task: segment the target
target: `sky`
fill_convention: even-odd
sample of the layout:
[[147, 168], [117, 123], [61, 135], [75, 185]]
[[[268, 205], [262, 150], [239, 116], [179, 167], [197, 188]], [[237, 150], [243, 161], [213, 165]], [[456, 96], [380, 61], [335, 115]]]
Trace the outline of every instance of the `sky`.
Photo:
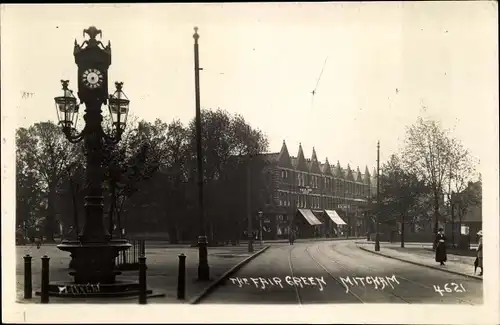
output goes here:
[[260, 129], [268, 136], [271, 152], [278, 152], [284, 139], [291, 155], [296, 156], [301, 142], [306, 158], [310, 158], [314, 146], [319, 159], [360, 168], [376, 166], [376, 143], [380, 141], [382, 162], [401, 147], [406, 127], [414, 123], [418, 116], [436, 119], [467, 147], [475, 158], [482, 159], [489, 151], [483, 140], [498, 134], [497, 8], [493, 2], [382, 2], [378, 3], [282, 4], [230, 4], [12, 5], [2, 6], [2, 96], [2, 115], [7, 115], [19, 126], [28, 126], [36, 122], [57, 119], [53, 98], [61, 93], [60, 79], [70, 79], [70, 87], [76, 91], [77, 71], [72, 52], [74, 40], [83, 41], [83, 29], [93, 25], [102, 30], [102, 43], [112, 42], [112, 64], [109, 71], [109, 82], [123, 81], [125, 92], [131, 101], [131, 115], [150, 121], [159, 118], [169, 122], [175, 118], [187, 123], [195, 114], [194, 81], [193, 26], [199, 27], [201, 107], [209, 109], [222, 109], [243, 115], [252, 126]]

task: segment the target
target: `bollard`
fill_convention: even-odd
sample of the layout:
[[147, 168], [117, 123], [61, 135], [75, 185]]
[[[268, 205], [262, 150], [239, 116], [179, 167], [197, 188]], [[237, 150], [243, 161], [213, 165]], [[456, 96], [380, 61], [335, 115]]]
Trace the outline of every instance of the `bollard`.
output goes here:
[[144, 239], [140, 241], [141, 253], [144, 256], [146, 256], [145, 251], [145, 241]]
[[136, 262], [136, 246], [137, 242], [135, 239], [132, 243], [133, 246], [132, 247], [133, 254], [132, 257], [132, 264]]
[[41, 283], [41, 303], [45, 304], [49, 302], [49, 296], [48, 292], [49, 286], [49, 262], [50, 258], [46, 255], [45, 255], [41, 258], [42, 262]]
[[180, 299], [185, 299], [185, 267], [186, 257], [183, 253], [178, 256], [179, 258], [178, 277], [177, 298]]
[[24, 258], [24, 298], [27, 299], [31, 299], [32, 297], [32, 266], [31, 264], [32, 258], [28, 253]]
[[146, 304], [147, 302], [147, 292], [146, 271], [146, 258], [145, 256], [141, 256], [137, 259], [139, 259], [139, 304]]

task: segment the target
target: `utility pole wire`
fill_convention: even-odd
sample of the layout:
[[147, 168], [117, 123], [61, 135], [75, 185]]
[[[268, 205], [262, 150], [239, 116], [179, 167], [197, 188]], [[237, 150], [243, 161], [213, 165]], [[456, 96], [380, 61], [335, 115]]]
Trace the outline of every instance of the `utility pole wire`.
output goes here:
[[320, 81], [325, 67], [328, 59], [328, 57], [326, 57], [326, 58], [321, 71], [317, 81], [317, 83], [313, 91], [311, 92], [314, 97], [315, 94]]
[[327, 56], [323, 65], [319, 76], [315, 87], [313, 91], [311, 92], [312, 96], [311, 101], [311, 110], [313, 107], [314, 101], [314, 97], [323, 73], [325, 67], [328, 59], [328, 56]]

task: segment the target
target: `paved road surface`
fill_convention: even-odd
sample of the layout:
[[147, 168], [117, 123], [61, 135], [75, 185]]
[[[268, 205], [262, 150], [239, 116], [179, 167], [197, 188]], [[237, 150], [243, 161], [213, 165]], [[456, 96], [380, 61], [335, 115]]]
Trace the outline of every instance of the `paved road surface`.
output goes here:
[[[435, 303], [475, 305], [482, 304], [482, 281], [378, 256], [358, 249], [353, 241], [330, 242], [297, 243], [292, 246], [285, 244], [276, 244], [241, 269], [200, 302], [205, 304], [214, 303], [293, 304], [335, 303]], [[435, 290], [443, 290], [441, 294]]]

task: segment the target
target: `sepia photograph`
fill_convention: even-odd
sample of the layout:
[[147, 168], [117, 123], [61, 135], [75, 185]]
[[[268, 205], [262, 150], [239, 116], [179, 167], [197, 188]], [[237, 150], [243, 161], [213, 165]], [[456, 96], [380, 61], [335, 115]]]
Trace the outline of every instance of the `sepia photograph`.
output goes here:
[[498, 4], [490, 1], [436, 2], [403, 2], [111, 4], [1, 4], [2, 180], [2, 303], [9, 312], [8, 322], [111, 322], [188, 321], [211, 322], [382, 322], [498, 324], [499, 285], [498, 128]]

